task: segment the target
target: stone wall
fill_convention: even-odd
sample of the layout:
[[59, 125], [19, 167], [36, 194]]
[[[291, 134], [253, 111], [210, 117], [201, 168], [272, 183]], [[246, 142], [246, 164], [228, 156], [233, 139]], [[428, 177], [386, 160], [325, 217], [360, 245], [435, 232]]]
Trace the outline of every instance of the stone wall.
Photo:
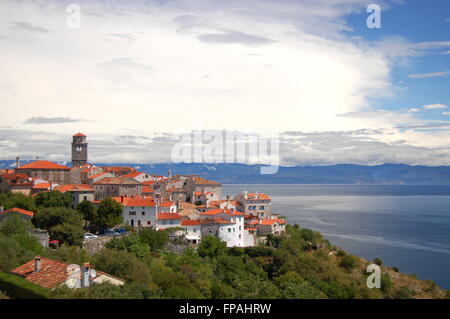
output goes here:
[[104, 248], [106, 243], [112, 239], [114, 237], [99, 237], [97, 238], [93, 238], [85, 239], [83, 242], [83, 247], [89, 255], [95, 254]]

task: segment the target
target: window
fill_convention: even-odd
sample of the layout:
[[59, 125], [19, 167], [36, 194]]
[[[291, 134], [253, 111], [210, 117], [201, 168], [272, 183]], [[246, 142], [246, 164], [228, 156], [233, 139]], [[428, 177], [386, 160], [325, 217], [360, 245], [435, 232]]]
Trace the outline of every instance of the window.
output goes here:
[[86, 201], [87, 200], [87, 196], [83, 196], [83, 200]]
[[230, 229], [229, 227], [228, 232], [231, 233], [231, 228]]
[[132, 216], [136, 215], [136, 212], [135, 211], [131, 211], [130, 210], [129, 215]]
[[150, 225], [152, 223], [149, 221], [147, 221], [147, 225]]
[[142, 216], [146, 215], [145, 214], [145, 211], [142, 211]]
[[193, 228], [193, 232], [196, 233], [197, 232], [197, 228]]
[[241, 226], [239, 226], [239, 231], [241, 231]]

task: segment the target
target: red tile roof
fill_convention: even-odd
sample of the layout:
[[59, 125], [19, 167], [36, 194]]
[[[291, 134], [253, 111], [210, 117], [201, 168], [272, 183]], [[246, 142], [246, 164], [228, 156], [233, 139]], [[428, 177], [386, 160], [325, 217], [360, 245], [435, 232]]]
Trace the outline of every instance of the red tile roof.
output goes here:
[[196, 226], [201, 224], [199, 220], [182, 220], [181, 223], [182, 226]]
[[75, 184], [77, 185], [72, 184], [68, 184], [66, 185], [62, 185], [56, 186], [55, 185], [54, 190], [64, 193], [67, 191], [94, 191], [94, 189], [90, 186], [86, 184]]
[[70, 170], [70, 168], [59, 164], [48, 161], [42, 160], [37, 160], [21, 166], [17, 169], [28, 169], [55, 170]]
[[84, 137], [87, 135], [81, 134], [83, 133], [78, 133], [72, 136], [77, 137]]
[[143, 186], [142, 189], [142, 193], [152, 193], [154, 192], [153, 188], [152, 188], [148, 186]]
[[160, 220], [172, 220], [181, 219], [181, 216], [177, 213], [161, 213], [157, 214], [157, 219]]
[[129, 178], [115, 177], [105, 177], [95, 182], [94, 185], [141, 185], [140, 183], [134, 180]]
[[233, 200], [220, 200], [216, 201], [209, 201], [208, 204], [208, 208], [219, 208], [221, 204], [226, 203], [230, 204], [236, 207], [240, 205], [237, 201]]
[[[12, 270], [11, 273], [24, 277], [24, 279], [29, 281], [35, 284], [45, 288], [52, 289], [57, 287], [66, 282], [68, 275], [66, 271], [69, 264], [48, 258], [40, 257], [41, 265], [41, 269], [39, 272], [35, 272], [35, 259], [32, 260]], [[124, 282], [124, 280], [120, 278], [116, 277], [100, 271], [97, 271], [97, 277], [104, 275], [110, 277], [115, 278]]]
[[247, 199], [254, 200], [267, 200], [272, 198], [268, 195], [264, 193], [247, 193], [246, 196]]
[[197, 185], [213, 185], [218, 186], [222, 184], [214, 181], [209, 180], [199, 177], [193, 177], [194, 184]]
[[22, 173], [15, 173], [13, 174], [4, 174], [1, 176], [3, 180], [10, 179], [26, 179], [30, 177], [26, 174]]
[[141, 172], [136, 171], [135, 172], [131, 172], [125, 175], [120, 176], [122, 177], [127, 178], [134, 178], [142, 174], [146, 174]]
[[105, 174], [109, 174], [106, 172], [102, 172], [100, 173], [99, 173], [89, 176], [88, 179], [94, 179], [101, 176]]
[[279, 224], [283, 224], [287, 223], [283, 220], [277, 218], [275, 219], [267, 219], [257, 220], [253, 220], [249, 223], [252, 225], [257, 225], [259, 224], [268, 226], [272, 225], [276, 222], [278, 222]]
[[15, 208], [13, 208], [0, 212], [0, 214], [6, 213], [10, 213], [14, 212], [26, 215], [32, 217], [33, 217], [34, 213], [30, 211], [29, 211], [14, 207]]
[[35, 261], [34, 259], [12, 270], [11, 273], [19, 275], [23, 277], [27, 280], [42, 287], [52, 289], [60, 285], [66, 281], [68, 276], [66, 272], [67, 267], [69, 264], [54, 260], [46, 258], [41, 257], [41, 269], [39, 272], [35, 272]]
[[33, 187], [33, 189], [47, 189], [47, 191], [50, 187], [50, 183], [37, 183], [39, 184], [34, 184]]
[[202, 215], [217, 215], [222, 213], [226, 214], [230, 216], [239, 216], [244, 215], [246, 214], [241, 212], [230, 210], [232, 209], [212, 209], [199, 214]]

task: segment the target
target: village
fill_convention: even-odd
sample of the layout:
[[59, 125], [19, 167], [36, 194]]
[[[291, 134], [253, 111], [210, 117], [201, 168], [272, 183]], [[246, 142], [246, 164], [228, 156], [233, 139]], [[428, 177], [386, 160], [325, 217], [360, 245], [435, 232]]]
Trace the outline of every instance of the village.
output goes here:
[[[158, 230], [175, 229], [174, 237], [181, 239], [187, 244], [194, 246], [199, 244], [205, 236], [213, 236], [225, 242], [228, 247], [248, 247], [258, 245], [268, 234], [279, 235], [285, 231], [286, 223], [283, 217], [271, 212], [271, 199], [268, 194], [256, 192], [245, 192], [231, 196], [223, 197], [221, 183], [193, 175], [174, 174], [169, 170], [166, 176], [158, 176], [139, 171], [131, 167], [107, 166], [101, 167], [88, 163], [88, 146], [86, 134], [78, 133], [73, 136], [71, 147], [72, 153], [72, 162], [70, 167], [44, 160], [36, 160], [20, 166], [20, 157], [16, 159], [15, 169], [0, 170], [0, 193], [14, 192], [34, 196], [42, 192], [57, 191], [70, 194], [72, 198], [72, 208], [76, 209], [78, 205], [84, 201], [89, 201], [95, 205], [107, 198], [111, 198], [122, 205], [123, 224], [130, 226], [136, 231], [148, 227]], [[0, 206], [0, 215], [17, 214], [32, 218], [34, 213], [17, 208], [5, 210]], [[103, 234], [94, 234], [87, 232], [84, 236], [85, 241]], [[51, 242], [51, 238], [43, 238], [44, 246]], [[120, 235], [118, 231], [110, 230], [109, 235]]]

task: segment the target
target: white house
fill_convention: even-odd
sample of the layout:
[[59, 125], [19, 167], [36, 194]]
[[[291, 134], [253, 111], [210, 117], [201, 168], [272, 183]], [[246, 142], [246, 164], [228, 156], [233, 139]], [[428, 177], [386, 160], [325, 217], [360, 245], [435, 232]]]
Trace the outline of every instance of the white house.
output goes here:
[[127, 174], [122, 176], [122, 177], [129, 178], [133, 179], [141, 183], [145, 182], [152, 181], [154, 180], [153, 176], [146, 173], [135, 171], [136, 172], [131, 172]]
[[[214, 209], [201, 213], [199, 217], [203, 228], [207, 228], [202, 230], [202, 235], [207, 235], [209, 234], [217, 236], [221, 240], [225, 241], [228, 247], [235, 247], [233, 246], [241, 247], [250, 246], [251, 241], [249, 232], [244, 229], [244, 218], [245, 214], [234, 210], [224, 209]], [[211, 227], [214, 223], [208, 222], [212, 220], [216, 222], [216, 227]]]
[[157, 227], [157, 213], [176, 213], [177, 209], [176, 202], [168, 201], [159, 202], [149, 198], [137, 197], [123, 197], [113, 197], [113, 199], [123, 205], [123, 219], [125, 223], [134, 227]]
[[182, 220], [181, 222], [181, 226], [185, 228], [185, 236], [188, 242], [192, 244], [198, 244], [201, 240], [201, 224], [199, 220]]
[[177, 213], [159, 213], [158, 212], [155, 226], [157, 230], [175, 227], [181, 227], [181, 221], [182, 217]]

